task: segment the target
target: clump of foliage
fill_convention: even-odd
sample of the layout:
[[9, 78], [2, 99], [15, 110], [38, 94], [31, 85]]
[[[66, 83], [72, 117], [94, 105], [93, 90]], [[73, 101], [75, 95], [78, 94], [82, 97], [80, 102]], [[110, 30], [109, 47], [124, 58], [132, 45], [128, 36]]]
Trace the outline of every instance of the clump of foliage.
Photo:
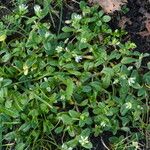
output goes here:
[[[31, 149], [52, 149], [71, 150], [78, 147], [85, 149], [91, 149], [93, 144], [89, 141], [91, 136], [98, 136], [105, 131], [109, 131], [113, 133], [114, 137], [109, 138], [111, 143], [119, 149], [122, 145], [126, 143], [126, 133], [130, 140], [128, 147], [134, 149], [139, 146], [137, 143], [144, 138], [144, 133], [150, 128], [147, 122], [149, 109], [148, 104], [150, 85], [150, 71], [143, 72], [141, 65], [142, 59], [149, 54], [142, 54], [133, 50], [136, 46], [131, 41], [123, 42], [121, 37], [126, 34], [124, 31], [117, 30], [113, 31], [107, 23], [112, 19], [107, 15], [97, 6], [89, 7], [84, 1], [80, 2], [81, 14], [72, 14], [71, 20], [66, 21], [67, 26], [63, 27], [62, 31], [59, 35], [52, 32], [50, 23], [43, 18], [49, 14], [49, 4], [47, 0], [43, 8], [36, 4], [34, 8], [35, 13], [32, 17], [28, 18], [28, 8], [25, 4], [21, 4], [16, 8], [12, 14], [4, 17], [0, 24], [0, 65], [0, 124], [1, 146], [7, 149], [15, 148], [16, 150]], [[114, 136], [120, 131], [123, 131], [125, 134], [118, 138]], [[135, 128], [143, 132], [133, 132]], [[115, 143], [121, 143], [120, 145]]]

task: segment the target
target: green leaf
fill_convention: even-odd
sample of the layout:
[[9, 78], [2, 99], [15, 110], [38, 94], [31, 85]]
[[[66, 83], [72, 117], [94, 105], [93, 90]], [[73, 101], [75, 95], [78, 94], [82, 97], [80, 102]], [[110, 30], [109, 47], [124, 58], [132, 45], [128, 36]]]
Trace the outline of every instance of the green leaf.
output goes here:
[[85, 136], [89, 137], [91, 133], [91, 132], [90, 128], [87, 128], [83, 130], [82, 131], [81, 135], [84, 136]]
[[6, 41], [5, 40], [7, 36], [5, 34], [1, 34], [3, 35], [0, 35], [0, 42]]
[[49, 133], [54, 127], [54, 126], [49, 120], [45, 120], [43, 123], [43, 132], [45, 133]]
[[71, 79], [67, 79], [66, 84], [67, 85], [66, 92], [66, 99], [69, 100], [70, 100], [73, 93], [74, 89], [75, 86], [73, 81]]
[[144, 74], [143, 78], [146, 83], [146, 84], [150, 86], [150, 72], [148, 72]]
[[66, 114], [64, 114], [59, 117], [63, 122], [65, 124], [72, 124], [73, 123], [73, 119], [68, 115]]
[[147, 94], [145, 89], [144, 88], [140, 88], [138, 91], [138, 96], [146, 96]]
[[76, 148], [78, 144], [78, 139], [76, 138], [73, 139], [67, 142], [67, 145], [69, 145], [69, 147], [74, 148]]
[[93, 81], [95, 82], [91, 82], [90, 84], [92, 88], [96, 91], [101, 91], [102, 89], [101, 84], [97, 81]]
[[129, 64], [137, 61], [137, 59], [129, 57], [124, 57], [121, 61], [122, 64]]
[[2, 63], [3, 61], [4, 63], [9, 61], [11, 57], [11, 54], [10, 53], [6, 53], [1, 59]]
[[16, 145], [15, 149], [18, 150], [24, 150], [25, 148], [25, 144], [24, 143], [20, 143]]
[[1, 100], [5, 97], [3, 96], [6, 96], [8, 95], [8, 91], [7, 87], [2, 88], [0, 90], [0, 94], [1, 102], [4, 102]]
[[44, 0], [43, 3], [44, 8], [42, 12], [42, 16], [43, 18], [49, 13], [50, 9], [49, 5], [50, 7], [50, 0]]
[[84, 43], [80, 42], [79, 45], [79, 50], [81, 50], [87, 48], [88, 48], [89, 44], [88, 43]]
[[8, 108], [10, 109], [8, 109], [4, 107], [1, 107], [0, 105], [0, 113], [3, 113], [14, 118], [16, 118], [20, 115], [19, 114], [16, 110], [12, 109]]
[[106, 75], [110, 76], [114, 76], [114, 70], [111, 68], [106, 67], [102, 70], [102, 74], [103, 73]]
[[87, 149], [89, 149], [93, 148], [93, 146], [91, 142], [89, 142], [83, 145], [82, 146]]
[[0, 115], [0, 147], [2, 147], [3, 134], [3, 127], [2, 123], [3, 121], [1, 113]]
[[106, 76], [102, 77], [102, 85], [105, 89], [109, 87], [111, 83], [111, 76], [109, 75], [104, 75]]
[[86, 61], [84, 64], [84, 70], [87, 71], [88, 71], [94, 67], [94, 63], [92, 62]]
[[72, 110], [69, 110], [69, 115], [73, 118], [79, 118], [80, 117], [80, 113], [76, 111]]
[[123, 104], [121, 107], [120, 112], [122, 116], [126, 115], [126, 114], [129, 110], [126, 106], [126, 104]]
[[130, 128], [128, 127], [123, 127], [120, 129], [126, 132], [129, 132], [130, 130]]
[[48, 53], [48, 54], [52, 52], [48, 52], [52, 50], [52, 47], [50, 42], [46, 42], [45, 41], [44, 46], [46, 53]]
[[31, 124], [27, 122], [23, 124], [22, 124], [20, 128], [19, 127], [19, 131], [23, 131], [25, 133], [30, 130], [31, 126]]
[[88, 100], [84, 100], [78, 105], [80, 106], [84, 106], [88, 105]]
[[148, 62], [147, 64], [149, 71], [150, 69], [150, 62]]
[[38, 110], [34, 109], [32, 109], [29, 113], [28, 115], [33, 117], [37, 117], [39, 115]]
[[73, 32], [75, 30], [73, 28], [65, 26], [65, 27], [62, 28], [62, 31], [65, 32]]
[[105, 15], [105, 17], [104, 15], [102, 19], [103, 21], [104, 22], [109, 22], [111, 19], [111, 17], [107, 15]]
[[7, 108], [11, 108], [12, 106], [12, 101], [11, 100], [7, 100], [5, 103], [5, 107]]
[[5, 87], [11, 84], [12, 82], [12, 80], [8, 79], [4, 79], [3, 82], [3, 87]]
[[104, 15], [104, 11], [102, 10], [98, 12], [98, 16], [101, 17]]
[[91, 86], [86, 85], [88, 86], [83, 86], [83, 87], [82, 91], [86, 93], [88, 93], [92, 90]]
[[34, 93], [34, 97], [38, 100], [45, 104], [50, 108], [53, 108], [53, 106], [52, 106], [46, 101]]
[[64, 127], [62, 125], [61, 127], [57, 127], [55, 130], [55, 133], [58, 134], [62, 132]]
[[124, 117], [121, 118], [122, 122], [122, 125], [125, 126], [128, 124], [130, 120], [128, 119], [130, 118]]
[[10, 141], [15, 139], [16, 135], [15, 131], [11, 131], [13, 132], [10, 132], [6, 134], [5, 133], [4, 139]]
[[76, 134], [75, 130], [73, 126], [69, 126], [68, 128], [68, 132], [71, 137], [74, 137]]

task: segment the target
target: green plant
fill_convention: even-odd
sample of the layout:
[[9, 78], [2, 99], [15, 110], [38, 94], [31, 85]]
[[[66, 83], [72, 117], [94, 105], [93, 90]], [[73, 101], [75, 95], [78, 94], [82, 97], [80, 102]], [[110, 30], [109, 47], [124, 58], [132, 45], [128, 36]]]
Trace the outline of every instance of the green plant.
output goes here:
[[110, 140], [113, 144], [112, 147], [112, 149], [119, 150], [125, 150], [127, 149], [132, 150], [136, 150], [140, 149], [143, 145], [136, 140], [139, 138], [136, 138], [140, 136], [136, 133], [135, 132], [134, 136], [130, 137], [131, 136], [123, 137], [125, 136], [115, 137], [111, 137]]
[[[43, 1], [47, 3], [44, 8], [38, 5], [34, 6], [35, 14], [31, 18], [27, 17], [28, 9], [26, 5], [20, 4], [13, 13], [4, 18], [0, 25], [0, 53], [1, 57], [0, 62], [0, 118], [1, 124], [0, 129], [2, 138], [1, 142], [1, 146], [7, 149], [14, 148], [18, 150], [27, 149], [55, 149], [70, 150], [74, 148], [81, 147], [88, 149], [92, 149], [92, 144], [90, 141], [91, 134], [97, 136], [106, 131], [110, 131], [115, 135], [118, 131], [123, 131], [132, 137], [134, 136], [132, 129], [146, 130], [148, 126], [146, 119], [149, 110], [148, 105], [150, 86], [150, 70], [144, 74], [141, 66], [142, 58], [150, 56], [147, 54], [142, 54], [133, 50], [136, 46], [131, 41], [122, 42], [122, 37], [126, 32], [119, 30], [112, 31], [107, 23], [112, 19], [96, 6], [90, 7], [84, 2], [80, 2], [81, 14], [72, 14], [71, 20], [66, 21], [67, 26], [63, 27], [62, 31], [59, 35], [52, 33], [51, 24], [47, 21], [43, 21], [44, 17], [48, 15], [50, 1]], [[144, 138], [141, 133], [136, 140], [137, 141]]]

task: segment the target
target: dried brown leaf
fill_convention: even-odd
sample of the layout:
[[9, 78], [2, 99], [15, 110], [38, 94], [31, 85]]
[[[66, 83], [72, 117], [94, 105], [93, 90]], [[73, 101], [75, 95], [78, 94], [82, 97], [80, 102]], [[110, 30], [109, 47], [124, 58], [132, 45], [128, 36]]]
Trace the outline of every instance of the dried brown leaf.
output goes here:
[[149, 19], [145, 21], [145, 26], [148, 32], [150, 33], [150, 19]]
[[128, 23], [130, 26], [132, 23], [130, 19], [131, 18], [128, 18], [124, 16], [120, 19], [119, 23], [119, 27], [122, 29], [124, 29], [126, 27], [126, 23]]
[[112, 13], [117, 10], [120, 10], [122, 5], [128, 1], [126, 0], [89, 0], [89, 2], [94, 3], [98, 3], [103, 9], [106, 13]]
[[147, 30], [148, 31], [144, 31], [137, 33], [143, 37], [148, 36], [150, 36], [150, 19], [149, 19], [145, 21], [145, 26]]

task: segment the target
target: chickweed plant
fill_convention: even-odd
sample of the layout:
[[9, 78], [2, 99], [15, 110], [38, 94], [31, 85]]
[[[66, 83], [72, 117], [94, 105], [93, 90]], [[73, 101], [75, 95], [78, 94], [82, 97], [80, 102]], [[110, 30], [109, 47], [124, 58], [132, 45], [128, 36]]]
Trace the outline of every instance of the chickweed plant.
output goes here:
[[[43, 149], [56, 150], [90, 149], [94, 146], [91, 141], [91, 137], [95, 136], [99, 136], [106, 131], [110, 132], [114, 135], [108, 138], [110, 141], [110, 145], [106, 145], [111, 149], [115, 149], [122, 150], [124, 144], [126, 144], [127, 149], [132, 150], [139, 149], [141, 145], [140, 141], [147, 141], [146, 137], [150, 134], [149, 115], [150, 75], [150, 67], [149, 62], [145, 70], [142, 65], [142, 59], [150, 56], [147, 54], [143, 54], [134, 50], [137, 46], [130, 41], [123, 42], [123, 36], [128, 33], [119, 29], [113, 31], [108, 24], [112, 17], [107, 15], [97, 6], [90, 7], [83, 1], [80, 2], [80, 14], [73, 13], [70, 20], [65, 21], [66, 25], [62, 29], [59, 34], [52, 32], [53, 21], [44, 18], [53, 11], [51, 6], [51, 0], [44, 0], [34, 4], [34, 14], [28, 17], [29, 7], [26, 1], [17, 2], [13, 12], [2, 18], [0, 22], [0, 147], [5, 149], [28, 150], [39, 150]], [[119, 133], [123, 133], [120, 138], [115, 135]]]

